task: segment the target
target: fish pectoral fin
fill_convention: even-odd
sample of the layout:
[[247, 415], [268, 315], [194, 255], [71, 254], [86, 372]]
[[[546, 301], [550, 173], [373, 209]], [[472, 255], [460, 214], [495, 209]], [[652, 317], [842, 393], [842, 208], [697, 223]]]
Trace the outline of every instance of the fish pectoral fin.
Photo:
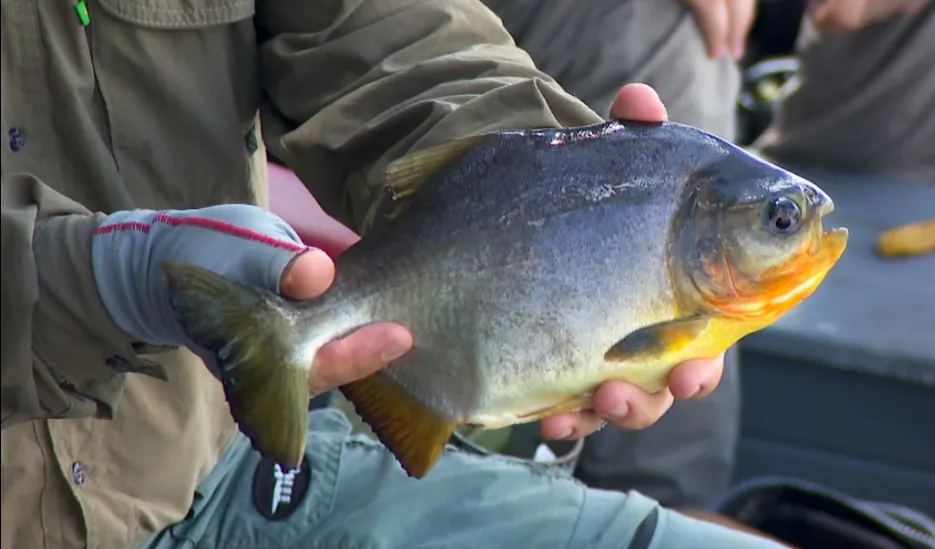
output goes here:
[[411, 398], [400, 386], [379, 374], [375, 374], [368, 377], [345, 385], [340, 388], [345, 397], [353, 404], [358, 414], [372, 429], [378, 438], [395, 456], [409, 477], [421, 478], [427, 474], [438, 460], [458, 423], [442, 416]]
[[476, 136], [459, 139], [408, 154], [388, 164], [384, 173], [387, 188], [391, 193], [394, 200], [413, 194], [441, 169], [479, 143], [486, 136]]
[[308, 377], [310, 364], [293, 364], [289, 345], [294, 329], [283, 313], [286, 304], [275, 294], [232, 281], [204, 268], [182, 263], [164, 262], [162, 266], [168, 285], [170, 305], [177, 321], [193, 344], [211, 353], [205, 358], [210, 366], [216, 366], [232, 416], [258, 452], [276, 461], [285, 468], [297, 469], [305, 456], [309, 400]]
[[689, 318], [667, 321], [641, 328], [630, 333], [611, 347], [605, 354], [605, 360], [617, 362], [632, 361], [658, 356], [677, 351], [692, 342], [708, 325], [710, 321], [710, 316], [695, 316]]
[[526, 414], [517, 417], [522, 422], [530, 422], [565, 413], [571, 413], [591, 408], [593, 405], [593, 394], [586, 394], [571, 399], [550, 407], [542, 409]]

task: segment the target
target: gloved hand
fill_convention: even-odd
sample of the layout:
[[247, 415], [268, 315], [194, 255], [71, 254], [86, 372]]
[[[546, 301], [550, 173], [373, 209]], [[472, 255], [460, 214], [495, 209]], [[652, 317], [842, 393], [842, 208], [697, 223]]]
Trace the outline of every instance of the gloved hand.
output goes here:
[[[92, 266], [101, 301], [116, 325], [142, 343], [159, 347], [187, 346], [205, 360], [206, 365], [222, 381], [233, 417], [257, 449], [288, 467], [299, 467], [305, 449], [308, 397], [371, 374], [410, 349], [412, 336], [400, 325], [388, 323], [371, 324], [320, 348], [308, 369], [291, 367], [276, 360], [264, 362], [262, 371], [229, 359], [222, 368], [217, 358], [226, 351], [221, 347], [217, 354], [195, 346], [177, 321], [171, 303], [163, 262], [196, 265], [234, 281], [294, 299], [310, 299], [323, 292], [332, 282], [335, 268], [326, 253], [307, 247], [289, 225], [272, 213], [249, 205], [223, 205], [194, 210], [137, 210], [112, 213], [95, 232], [92, 242]], [[204, 311], [207, 317], [218, 311]]]
[[190, 342], [175, 319], [170, 305], [162, 263], [167, 260], [201, 266], [232, 280], [280, 293], [280, 282], [287, 265], [300, 254], [309, 249], [290, 226], [278, 217], [258, 207], [234, 204], [191, 210], [137, 210], [117, 212], [109, 216], [95, 232], [92, 244], [92, 267], [101, 300], [116, 325], [145, 344], [171, 347], [188, 346]]

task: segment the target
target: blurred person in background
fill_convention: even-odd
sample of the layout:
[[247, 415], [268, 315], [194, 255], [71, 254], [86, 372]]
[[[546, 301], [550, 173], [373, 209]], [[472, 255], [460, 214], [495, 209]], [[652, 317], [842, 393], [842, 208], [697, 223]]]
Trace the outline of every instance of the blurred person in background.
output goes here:
[[754, 145], [766, 156], [781, 163], [816, 166], [838, 171], [890, 174], [935, 182], [935, 3], [931, 0], [826, 0], [812, 4], [804, 18], [797, 47], [799, 68], [790, 93], [781, 102], [773, 125]]
[[[587, 0], [483, 0], [499, 15], [519, 46], [529, 53], [537, 67], [557, 80], [568, 91], [605, 117], [621, 84], [642, 81], [652, 86], [666, 105], [671, 120], [696, 126], [730, 140], [735, 140], [737, 100], [742, 82], [737, 61], [743, 58], [747, 37], [755, 16], [756, 0]], [[624, 430], [610, 426], [588, 438], [576, 470], [576, 477], [593, 487], [623, 491], [635, 489], [671, 506], [704, 506], [730, 486], [739, 427], [740, 393], [737, 351], [733, 348], [727, 355], [723, 377], [718, 389], [705, 399], [677, 402], [661, 421], [646, 430]]]

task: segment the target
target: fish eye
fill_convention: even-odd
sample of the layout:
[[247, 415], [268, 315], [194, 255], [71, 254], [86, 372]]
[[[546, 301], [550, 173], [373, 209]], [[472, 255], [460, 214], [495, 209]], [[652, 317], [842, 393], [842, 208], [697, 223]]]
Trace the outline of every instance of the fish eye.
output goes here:
[[767, 205], [766, 213], [770, 230], [778, 234], [789, 234], [795, 231], [801, 222], [802, 210], [796, 201], [788, 197], [783, 196], [772, 199]]

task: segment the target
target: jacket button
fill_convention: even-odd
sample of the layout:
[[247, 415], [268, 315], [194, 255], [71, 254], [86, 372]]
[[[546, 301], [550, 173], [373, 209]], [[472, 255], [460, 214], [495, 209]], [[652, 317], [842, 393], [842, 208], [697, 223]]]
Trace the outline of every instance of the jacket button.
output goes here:
[[25, 133], [19, 128], [15, 127], [11, 127], [8, 132], [9, 144], [10, 149], [15, 153], [17, 153], [21, 151], [25, 144]]
[[112, 370], [119, 373], [126, 373], [132, 370], [131, 366], [128, 360], [121, 356], [115, 355], [106, 359], [105, 362], [106, 366]]
[[257, 138], [255, 134], [255, 130], [253, 129], [244, 136], [245, 145], [248, 155], [253, 155], [257, 151], [258, 147], [258, 143]]
[[85, 481], [85, 467], [83, 463], [79, 461], [73, 462], [71, 468], [73, 482], [77, 485], [83, 485]]

